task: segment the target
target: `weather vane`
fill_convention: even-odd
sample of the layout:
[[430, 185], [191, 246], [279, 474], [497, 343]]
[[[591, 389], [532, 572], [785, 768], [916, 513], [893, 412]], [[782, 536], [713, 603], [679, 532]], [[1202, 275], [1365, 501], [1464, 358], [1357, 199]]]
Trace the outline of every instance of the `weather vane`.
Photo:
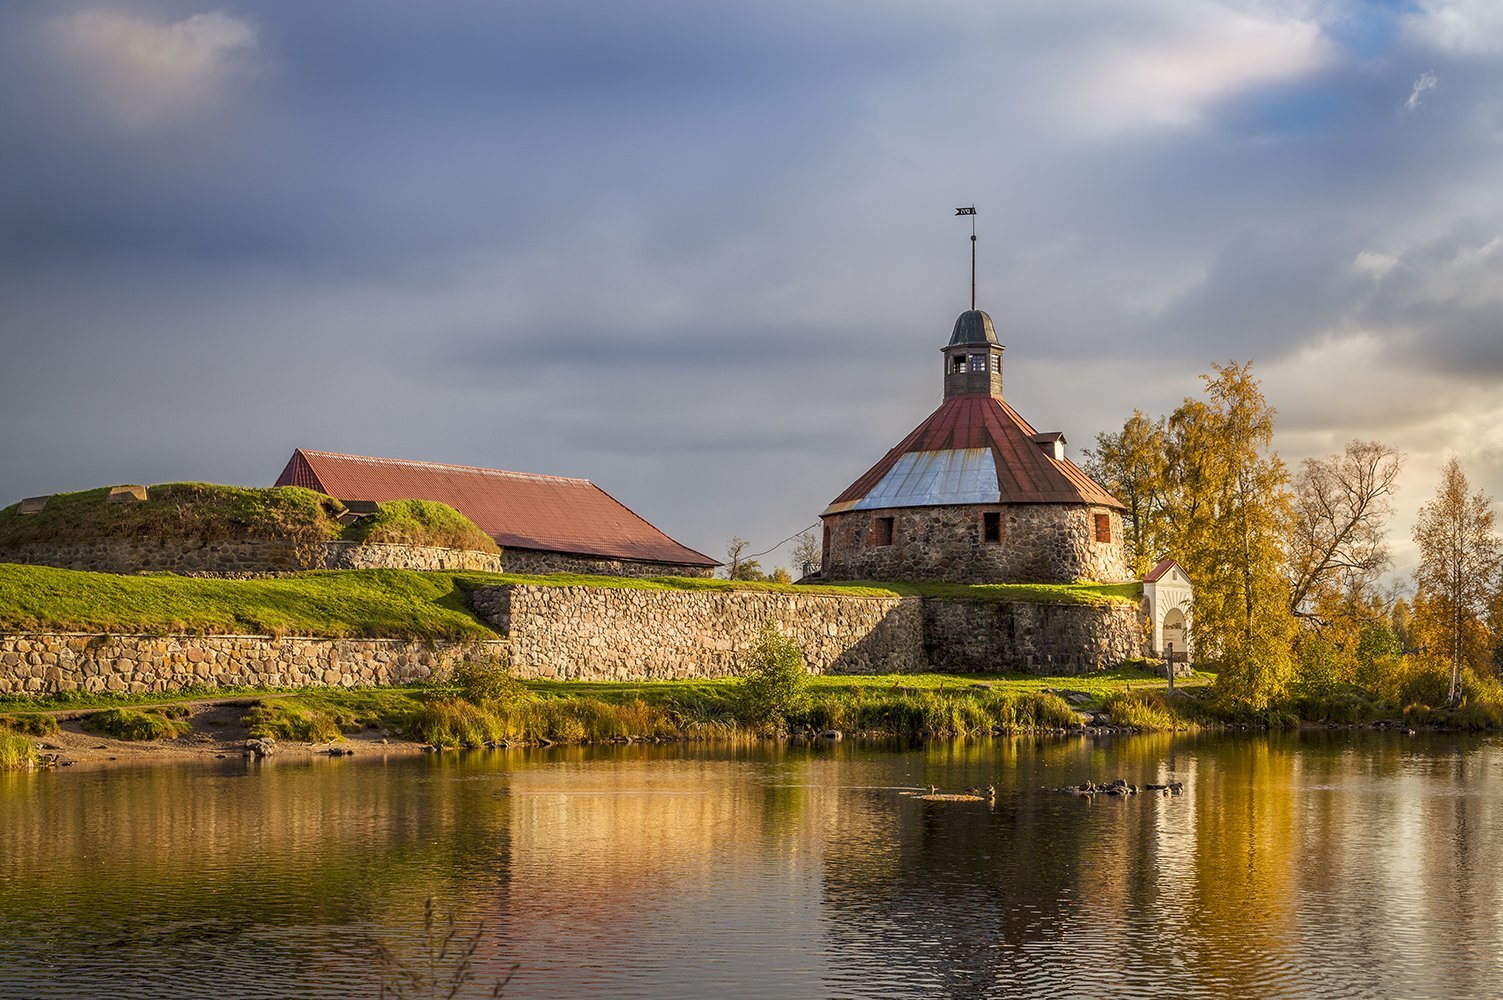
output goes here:
[[976, 243], [977, 239], [975, 218], [977, 214], [975, 206], [960, 207], [954, 212], [958, 216], [970, 216], [972, 225], [971, 242], [971, 310], [975, 312], [976, 306]]

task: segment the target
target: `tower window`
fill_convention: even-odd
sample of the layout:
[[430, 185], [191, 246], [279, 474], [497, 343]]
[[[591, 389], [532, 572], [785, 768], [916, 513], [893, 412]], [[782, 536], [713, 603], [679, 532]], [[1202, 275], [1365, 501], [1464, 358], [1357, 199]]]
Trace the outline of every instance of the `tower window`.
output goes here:
[[1000, 512], [984, 512], [982, 516], [982, 528], [983, 544], [999, 544], [1001, 540], [1001, 517]]
[[1095, 535], [1095, 540], [1100, 543], [1107, 543], [1112, 541], [1110, 514], [1098, 513], [1094, 515]]
[[969, 359], [969, 370], [973, 372], [979, 372], [984, 373], [987, 369], [987, 361], [985, 355], [971, 355]]
[[894, 534], [894, 517], [879, 517], [874, 519], [872, 545], [877, 546], [888, 546], [893, 544]]
[[957, 374], [967, 372], [967, 367], [966, 356], [958, 354], [951, 357], [951, 372]]

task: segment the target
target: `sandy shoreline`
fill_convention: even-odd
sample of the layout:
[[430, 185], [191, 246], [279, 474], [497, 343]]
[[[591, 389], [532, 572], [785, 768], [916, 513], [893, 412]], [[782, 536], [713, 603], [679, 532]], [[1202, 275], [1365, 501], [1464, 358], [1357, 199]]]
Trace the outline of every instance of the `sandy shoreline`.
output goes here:
[[[194, 730], [187, 735], [173, 740], [137, 741], [123, 740], [84, 730], [81, 718], [99, 709], [48, 712], [59, 722], [59, 732], [31, 740], [45, 768], [91, 768], [148, 763], [173, 763], [245, 758], [253, 756], [246, 745], [249, 736], [241, 720], [245, 709], [260, 699], [240, 698], [176, 703], [189, 710], [188, 720]], [[272, 755], [277, 758], [304, 759], [319, 756], [408, 756], [424, 752], [425, 744], [385, 730], [367, 729], [336, 742], [320, 743], [276, 741]]]

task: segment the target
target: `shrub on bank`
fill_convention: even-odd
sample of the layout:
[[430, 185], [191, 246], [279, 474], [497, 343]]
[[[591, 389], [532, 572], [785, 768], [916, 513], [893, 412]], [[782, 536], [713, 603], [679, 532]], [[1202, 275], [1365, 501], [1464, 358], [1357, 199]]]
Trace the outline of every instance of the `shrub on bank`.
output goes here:
[[1469, 701], [1453, 709], [1439, 710], [1431, 713], [1431, 722], [1451, 728], [1476, 731], [1503, 729], [1503, 705], [1486, 701]]
[[781, 730], [791, 717], [801, 711], [807, 703], [808, 676], [802, 653], [795, 640], [782, 634], [776, 622], [768, 621], [763, 626], [751, 654], [750, 665], [736, 689], [737, 713], [741, 721], [752, 728], [773, 731]]
[[59, 730], [59, 726], [54, 716], [38, 713], [23, 713], [11, 715], [0, 715], [0, 731], [8, 731], [30, 736], [48, 736], [56, 734]]
[[1387, 704], [1372, 701], [1356, 690], [1346, 690], [1320, 694], [1309, 693], [1294, 697], [1287, 707], [1298, 719], [1311, 722], [1324, 722], [1349, 725], [1373, 722], [1393, 716], [1393, 711]]
[[514, 677], [500, 660], [492, 658], [487, 660], [466, 660], [455, 667], [446, 686], [453, 689], [458, 696], [473, 705], [482, 706], [508, 703], [533, 698], [532, 693], [518, 680]]
[[1389, 663], [1388, 668], [1379, 678], [1374, 691], [1381, 700], [1396, 705], [1421, 704], [1431, 706], [1444, 706], [1448, 696], [1450, 679], [1449, 666], [1434, 659], [1417, 656], [1405, 656]]
[[81, 721], [86, 730], [125, 741], [145, 741], [177, 738], [188, 734], [192, 728], [186, 720], [187, 710], [178, 705], [141, 711], [125, 708], [114, 708], [89, 714]]

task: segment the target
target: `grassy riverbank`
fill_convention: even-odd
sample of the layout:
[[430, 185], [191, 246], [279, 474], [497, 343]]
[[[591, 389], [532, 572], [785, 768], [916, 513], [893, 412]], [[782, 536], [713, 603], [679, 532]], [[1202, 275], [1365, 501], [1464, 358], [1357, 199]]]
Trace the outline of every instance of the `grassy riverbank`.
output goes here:
[[491, 744], [754, 738], [777, 732], [935, 738], [1079, 727], [1083, 719], [1076, 709], [1100, 704], [1112, 691], [1163, 686], [1163, 681], [1136, 667], [1085, 678], [1044, 678], [1015, 675], [960, 676], [935, 674], [808, 678], [803, 698], [786, 717], [771, 721], [748, 708], [741, 682], [733, 679], [631, 683], [515, 681], [502, 672], [482, 667], [463, 675], [453, 684], [403, 688], [321, 688], [290, 691], [197, 691], [131, 696], [74, 693], [38, 698], [0, 698], [0, 733], [43, 735], [57, 732], [57, 718], [87, 731], [127, 739], [137, 735], [149, 739], [185, 735], [182, 726], [194, 727], [193, 713], [234, 706], [234, 722], [249, 736], [322, 744], [369, 731], [437, 746], [478, 746]]
[[739, 679], [628, 683], [516, 681], [498, 670], [481, 667], [451, 684], [403, 688], [322, 688], [287, 691], [189, 691], [166, 695], [123, 696], [71, 694], [61, 697], [0, 699], [0, 768], [26, 767], [37, 759], [32, 737], [67, 741], [70, 732], [146, 742], [166, 758], [186, 751], [236, 753], [247, 736], [309, 746], [382, 743], [449, 748], [528, 744], [755, 739], [778, 735], [822, 738], [835, 731], [846, 737], [937, 739], [1011, 733], [1081, 731], [1089, 725], [1144, 732], [1236, 728], [1263, 730], [1317, 726], [1409, 728], [1452, 731], [1503, 729], [1503, 711], [1490, 702], [1474, 701], [1453, 710], [1413, 705], [1402, 711], [1355, 690], [1303, 696], [1270, 711], [1251, 713], [1219, 701], [1206, 673], [1178, 682], [1171, 697], [1163, 680], [1135, 667], [1086, 677], [911, 675], [810, 677], [797, 704], [775, 721], [751, 710]]

